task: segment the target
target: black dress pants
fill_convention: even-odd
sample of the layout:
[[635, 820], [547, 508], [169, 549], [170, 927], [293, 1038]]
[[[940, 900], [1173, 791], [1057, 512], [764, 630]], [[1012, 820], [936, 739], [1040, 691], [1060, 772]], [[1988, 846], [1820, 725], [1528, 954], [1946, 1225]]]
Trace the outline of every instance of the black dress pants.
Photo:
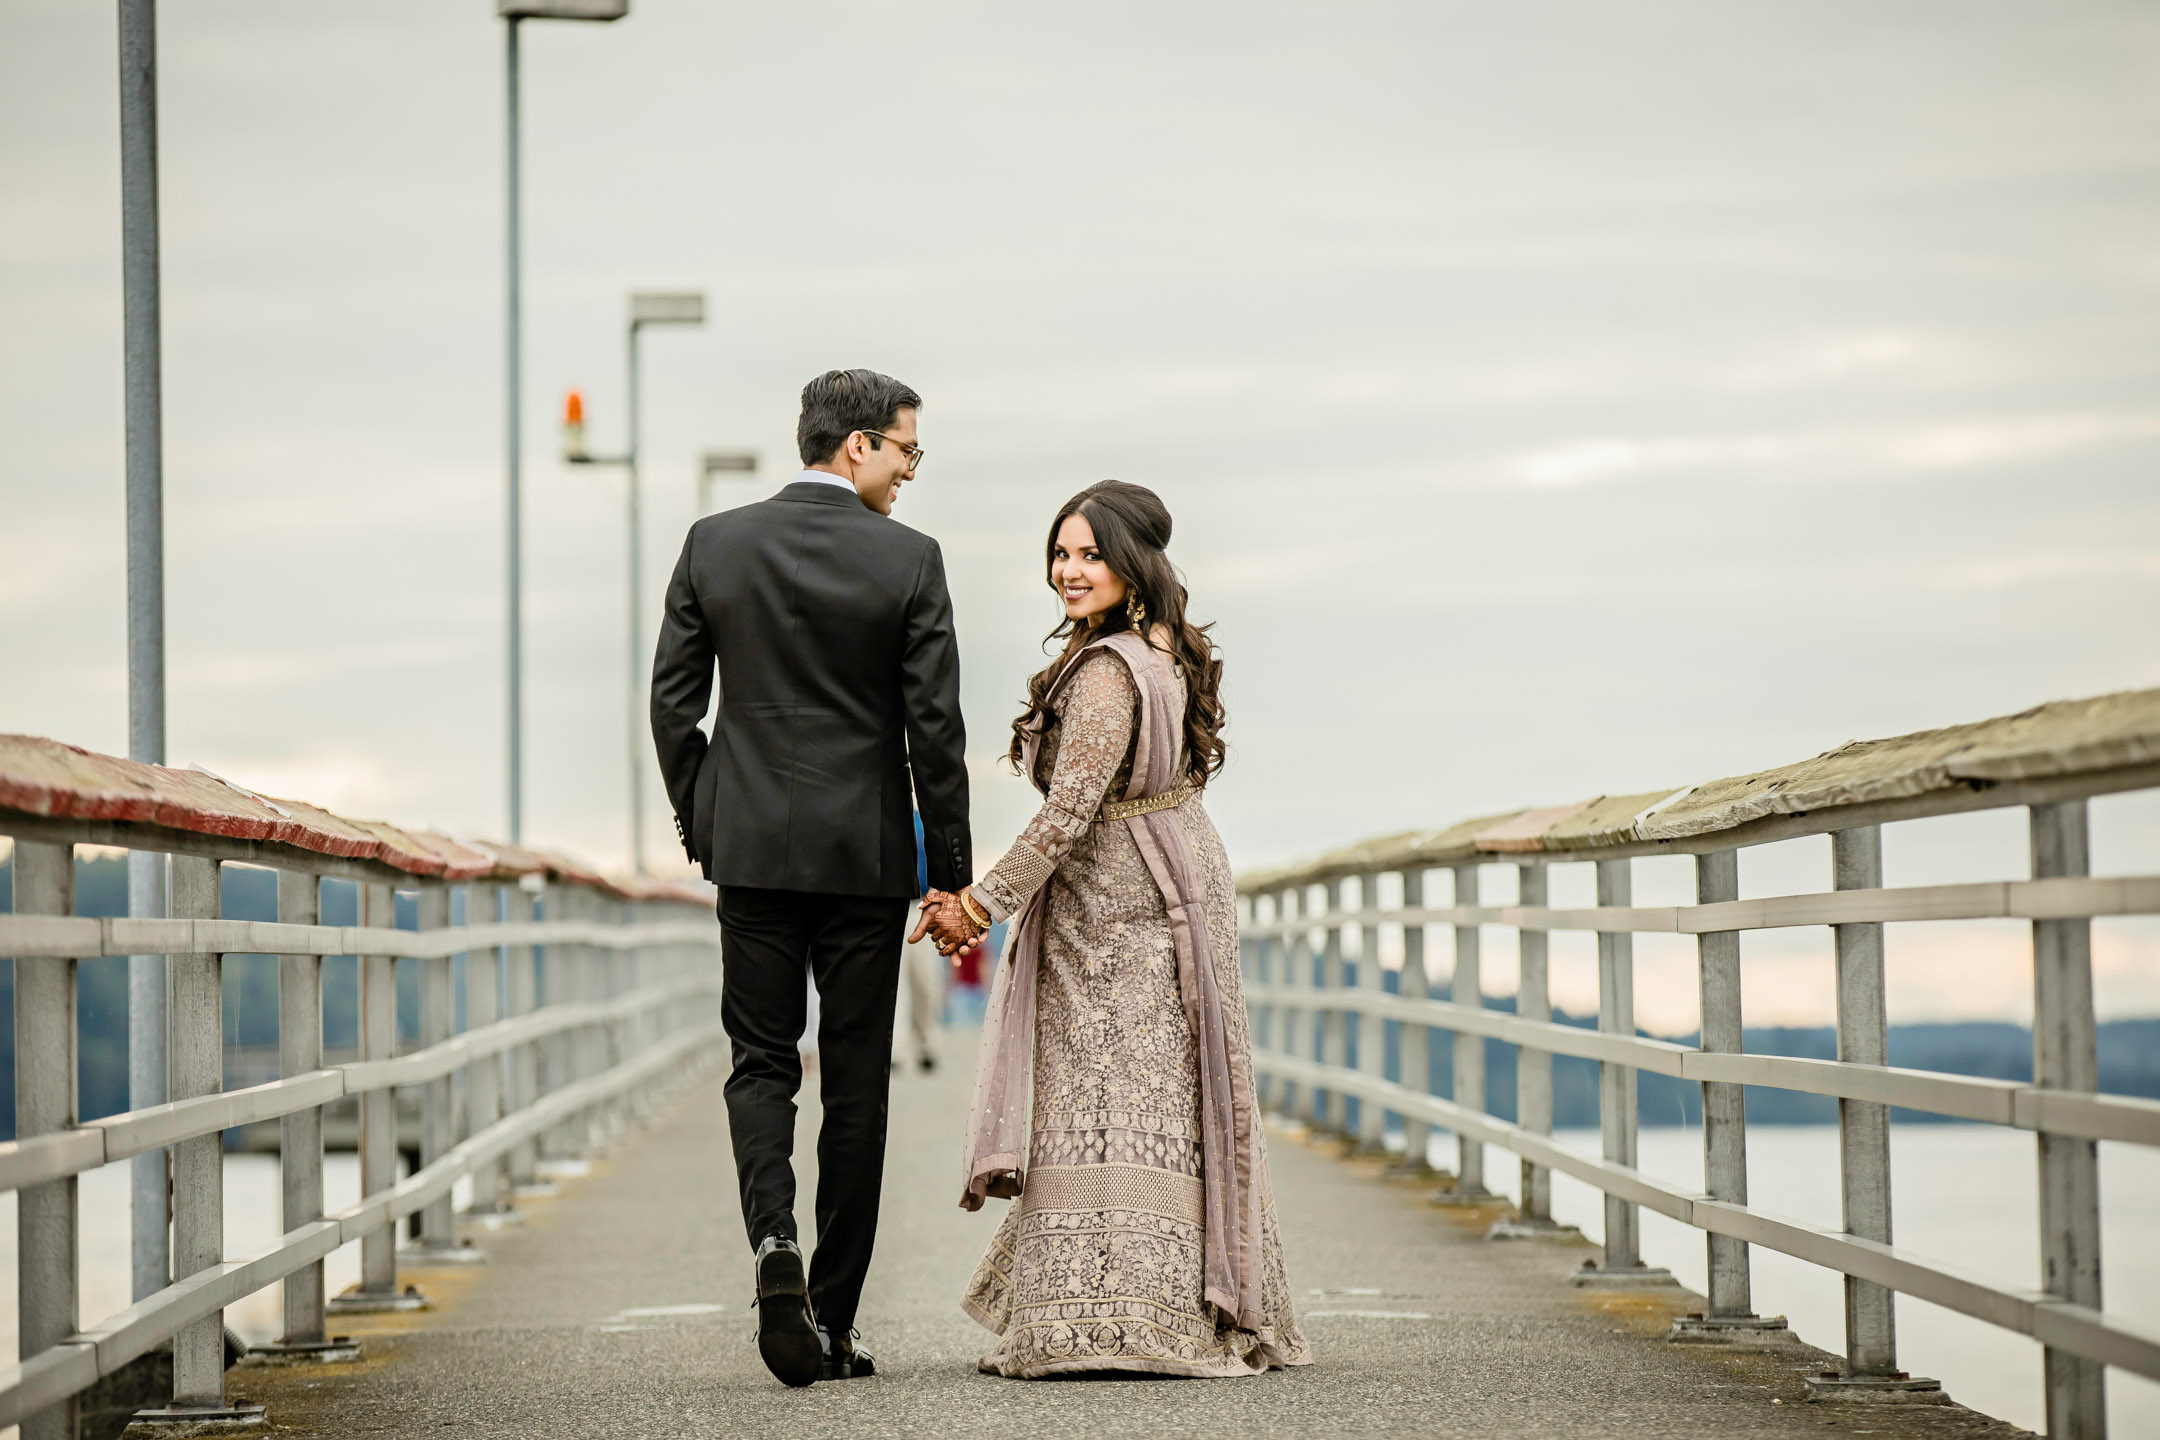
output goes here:
[[802, 1068], [797, 1042], [806, 1025], [806, 973], [819, 993], [819, 1063], [823, 1120], [818, 1142], [817, 1243], [809, 1271], [810, 1298], [820, 1324], [839, 1332], [852, 1326], [873, 1247], [879, 1212], [887, 1124], [890, 1060], [902, 942], [910, 903], [906, 900], [722, 886], [717, 908], [723, 931], [723, 1023], [732, 1045], [733, 1067], [725, 1093], [748, 1238], [753, 1248], [771, 1234], [797, 1240], [792, 1152]]

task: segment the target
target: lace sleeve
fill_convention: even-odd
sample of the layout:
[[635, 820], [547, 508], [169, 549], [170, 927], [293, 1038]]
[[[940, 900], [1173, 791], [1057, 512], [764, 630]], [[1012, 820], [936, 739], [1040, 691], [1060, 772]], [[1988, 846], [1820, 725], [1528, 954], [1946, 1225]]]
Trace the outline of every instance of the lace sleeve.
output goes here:
[[1062, 861], [1096, 815], [1132, 741], [1138, 696], [1125, 662], [1114, 654], [1100, 651], [1083, 662], [1066, 689], [1059, 710], [1059, 743], [1049, 794], [1040, 810], [1001, 860], [974, 889], [974, 896], [996, 922], [1016, 913]]

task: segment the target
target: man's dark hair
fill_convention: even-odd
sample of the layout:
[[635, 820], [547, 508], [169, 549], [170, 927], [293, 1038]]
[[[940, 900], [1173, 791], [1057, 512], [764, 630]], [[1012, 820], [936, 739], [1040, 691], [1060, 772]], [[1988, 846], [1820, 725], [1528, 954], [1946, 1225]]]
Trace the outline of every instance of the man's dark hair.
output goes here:
[[[797, 434], [799, 455], [805, 466], [829, 461], [851, 433], [884, 431], [894, 423], [901, 408], [921, 409], [922, 401], [915, 390], [887, 375], [866, 369], [828, 370], [803, 388]], [[881, 448], [881, 441], [873, 434], [869, 442], [873, 450]]]

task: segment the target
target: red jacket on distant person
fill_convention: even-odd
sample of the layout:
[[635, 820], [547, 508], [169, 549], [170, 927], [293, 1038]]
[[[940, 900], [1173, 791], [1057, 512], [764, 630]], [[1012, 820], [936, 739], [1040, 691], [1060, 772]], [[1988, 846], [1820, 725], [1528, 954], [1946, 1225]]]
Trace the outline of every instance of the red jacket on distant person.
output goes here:
[[953, 983], [980, 988], [985, 982], [985, 973], [989, 958], [986, 942], [979, 941], [956, 955], [953, 960]]

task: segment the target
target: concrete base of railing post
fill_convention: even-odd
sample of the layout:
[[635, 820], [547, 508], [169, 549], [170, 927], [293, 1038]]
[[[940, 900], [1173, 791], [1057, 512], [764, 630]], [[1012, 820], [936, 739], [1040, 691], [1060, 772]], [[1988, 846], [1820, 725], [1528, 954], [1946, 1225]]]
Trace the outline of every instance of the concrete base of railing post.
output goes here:
[[483, 1264], [488, 1260], [486, 1254], [468, 1241], [455, 1242], [423, 1241], [413, 1245], [401, 1247], [397, 1253], [398, 1262], [401, 1267], [457, 1266]]
[[1550, 1240], [1579, 1243], [1583, 1238], [1579, 1227], [1544, 1219], [1522, 1217], [1518, 1216], [1500, 1219], [1485, 1233], [1488, 1240], [1502, 1241], [1519, 1240]]
[[1428, 1203], [1435, 1206], [1473, 1208], [1482, 1207], [1507, 1206], [1513, 1204], [1505, 1196], [1494, 1193], [1481, 1186], [1463, 1187], [1459, 1184], [1453, 1187], [1434, 1190], [1428, 1197]]
[[191, 1437], [250, 1433], [268, 1428], [267, 1412], [264, 1406], [242, 1402], [224, 1406], [210, 1407], [173, 1406], [138, 1411], [123, 1433], [123, 1440], [187, 1440]]
[[433, 1303], [417, 1286], [408, 1284], [401, 1292], [368, 1292], [355, 1288], [330, 1299], [325, 1311], [332, 1315], [351, 1315], [397, 1313], [433, 1309]]
[[582, 1178], [590, 1175], [592, 1170], [591, 1161], [580, 1156], [552, 1156], [539, 1159], [534, 1170], [540, 1179], [554, 1181]]
[[1796, 1340], [1784, 1316], [1710, 1316], [1691, 1314], [1675, 1320], [1665, 1336], [1669, 1343], [1734, 1346], [1739, 1347], [1775, 1347], [1793, 1344]]
[[1888, 1375], [1847, 1376], [1836, 1372], [1822, 1372], [1804, 1376], [1808, 1401], [1815, 1403], [1870, 1405], [1947, 1405], [1952, 1403], [1939, 1381], [1898, 1372]]
[[361, 1358], [362, 1345], [358, 1339], [346, 1336], [335, 1336], [323, 1341], [301, 1342], [275, 1342], [256, 1345], [250, 1348], [241, 1363], [252, 1366], [286, 1366], [355, 1363]]
[[1569, 1277], [1570, 1284], [1579, 1288], [1616, 1289], [1678, 1288], [1678, 1282], [1667, 1268], [1650, 1267], [1639, 1262], [1630, 1267], [1607, 1270], [1595, 1260], [1586, 1260], [1580, 1268]]
[[500, 1202], [493, 1207], [466, 1209], [457, 1216], [458, 1223], [475, 1227], [487, 1231], [492, 1231], [521, 1227], [525, 1222], [521, 1212], [506, 1202]]

